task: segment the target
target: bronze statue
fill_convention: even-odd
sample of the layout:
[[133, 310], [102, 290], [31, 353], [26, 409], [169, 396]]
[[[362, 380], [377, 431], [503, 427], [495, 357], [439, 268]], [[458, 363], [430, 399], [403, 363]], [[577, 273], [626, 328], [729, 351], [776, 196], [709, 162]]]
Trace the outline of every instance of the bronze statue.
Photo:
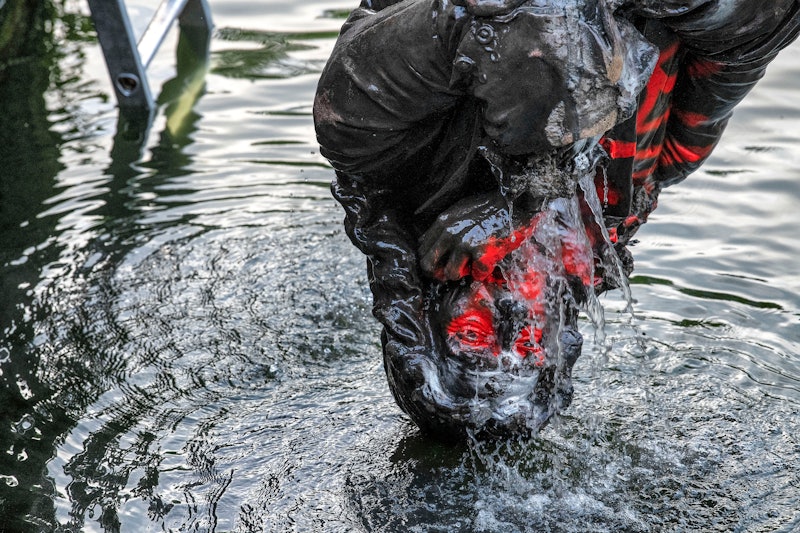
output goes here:
[[485, 435], [533, 434], [572, 399], [571, 370], [581, 352], [582, 339], [576, 324], [579, 311], [601, 291], [620, 285], [634, 266], [626, 245], [655, 206], [659, 190], [683, 179], [706, 159], [720, 136], [733, 108], [759, 79], [770, 60], [798, 34], [798, 2], [779, 0], [766, 7], [756, 0], [403, 0], [363, 0], [348, 18], [320, 80], [314, 106], [315, 125], [322, 152], [336, 170], [332, 193], [345, 209], [347, 236], [366, 256], [375, 317], [381, 322], [385, 370], [396, 401], [421, 429], [439, 436], [457, 438], [468, 430]]

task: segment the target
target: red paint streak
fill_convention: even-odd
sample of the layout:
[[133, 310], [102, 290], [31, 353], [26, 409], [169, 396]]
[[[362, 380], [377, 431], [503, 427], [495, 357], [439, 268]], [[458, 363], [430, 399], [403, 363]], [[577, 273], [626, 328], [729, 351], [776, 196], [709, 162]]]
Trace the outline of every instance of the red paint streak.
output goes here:
[[[517, 287], [515, 287], [516, 291], [528, 302], [534, 302], [538, 301], [541, 295], [546, 289], [546, 273], [531, 269], [524, 271], [524, 278], [521, 284]], [[537, 308], [535, 312], [539, 312]]]
[[[459, 267], [459, 279], [467, 276], [470, 274], [469, 259], [465, 257]], [[439, 276], [442, 280], [444, 276], [443, 273]]]
[[695, 128], [703, 124], [709, 120], [709, 116], [701, 113], [680, 110], [676, 110], [675, 115], [684, 125], [690, 128]]
[[659, 165], [673, 165], [683, 163], [696, 163], [702, 160], [709, 155], [714, 146], [687, 146], [682, 144], [673, 138], [667, 138], [664, 143], [662, 152], [659, 161]]
[[623, 226], [628, 227], [641, 223], [640, 219], [635, 215], [630, 215], [624, 220], [623, 225]]
[[591, 285], [593, 276], [591, 259], [586, 260], [592, 256], [578, 237], [575, 232], [570, 232], [567, 239], [562, 242], [561, 259], [565, 269], [566, 274], [579, 277], [584, 285]]
[[676, 79], [676, 73], [669, 74], [664, 68], [667, 63], [673, 59], [679, 48], [679, 43], [677, 41], [661, 52], [658, 62], [645, 90], [645, 96], [638, 109], [636, 126], [637, 132], [648, 132], [656, 130], [667, 120], [668, 111], [656, 116], [651, 116], [655, 110], [662, 94], [668, 94], [672, 92]]
[[618, 191], [608, 186], [604, 182], [600, 181], [595, 183], [598, 198], [600, 198], [604, 205], [609, 205], [613, 206], [618, 204], [620, 196]]
[[697, 58], [689, 62], [687, 66], [687, 74], [694, 78], [707, 78], [719, 72], [723, 69], [724, 65], [718, 62], [706, 59]]
[[[661, 51], [657, 65], [645, 89], [643, 98], [637, 112], [636, 127], [637, 137], [641, 138], [645, 134], [656, 132], [664, 126], [669, 119], [671, 107], [667, 106], [662, 111], [658, 112], [659, 103], [673, 91], [677, 77], [677, 72], [670, 73], [665, 69], [674, 58], [679, 48], [679, 42], [677, 41]], [[634, 183], [638, 185], [654, 172], [662, 150], [662, 143], [655, 143], [642, 147], [637, 147], [635, 158], [637, 162], [653, 161], [647, 167], [636, 172], [632, 176]]]
[[642, 186], [647, 178], [649, 178], [653, 173], [656, 167], [656, 162], [654, 162], [647, 167], [636, 172], [632, 174], [633, 181], [636, 186]]
[[486, 308], [480, 308], [476, 309], [469, 309], [464, 314], [454, 318], [447, 326], [447, 333], [448, 337], [457, 339], [461, 346], [466, 350], [479, 351], [491, 350], [496, 355], [499, 351], [494, 333], [493, 318], [491, 312]]
[[662, 147], [659, 143], [637, 151], [636, 158], [637, 161], [641, 161], [650, 159], [657, 158], [660, 154]]
[[600, 144], [611, 158], [616, 159], [621, 159], [634, 157], [636, 153], [636, 143], [629, 141], [623, 141], [604, 137], [600, 140]]
[[491, 237], [487, 242], [484, 247], [483, 253], [475, 260], [474, 259], [470, 270], [466, 265], [462, 265], [461, 271], [464, 275], [471, 274], [473, 278], [478, 281], [486, 281], [492, 274], [499, 262], [503, 260], [507, 255], [521, 246], [523, 242], [529, 238], [534, 232], [539, 216], [537, 215], [529, 225], [514, 230], [510, 236], [503, 238]]

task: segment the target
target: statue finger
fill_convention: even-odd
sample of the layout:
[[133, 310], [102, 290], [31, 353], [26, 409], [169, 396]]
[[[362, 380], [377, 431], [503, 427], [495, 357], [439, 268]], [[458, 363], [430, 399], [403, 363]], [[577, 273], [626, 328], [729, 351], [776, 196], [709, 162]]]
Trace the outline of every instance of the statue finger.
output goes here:
[[453, 253], [442, 270], [442, 279], [448, 281], [456, 281], [462, 279], [470, 274], [470, 269], [469, 265], [470, 261], [470, 257], [464, 253]]
[[435, 222], [434, 225], [425, 232], [419, 239], [418, 254], [420, 258], [426, 258], [431, 255], [437, 246], [437, 244], [442, 235], [442, 231]]
[[437, 272], [442, 270], [440, 266], [444, 253], [444, 248], [434, 244], [426, 251], [420, 250], [420, 267], [424, 273], [438, 277]]

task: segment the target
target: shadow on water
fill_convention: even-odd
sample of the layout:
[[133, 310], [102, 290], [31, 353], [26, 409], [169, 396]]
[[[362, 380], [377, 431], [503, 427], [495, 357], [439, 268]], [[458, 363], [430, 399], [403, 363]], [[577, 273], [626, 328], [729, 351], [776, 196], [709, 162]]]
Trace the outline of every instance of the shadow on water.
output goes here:
[[[286, 17], [308, 16], [307, 33], [237, 29], [223, 17], [212, 45], [210, 72], [182, 67], [162, 86], [159, 111], [150, 129], [117, 119], [113, 104], [85, 70], [105, 73], [87, 50], [96, 47], [90, 21], [68, 5], [6, 1], [0, 16], [16, 18], [12, 40], [0, 40], [0, 371], [0, 531], [488, 531], [790, 531], [799, 526], [800, 303], [794, 263], [796, 208], [775, 206], [776, 199], [797, 199], [796, 118], [761, 137], [735, 133], [706, 172], [665, 200], [636, 248], [636, 318], [628, 316], [618, 295], [607, 295], [607, 349], [590, 344], [576, 367], [574, 404], [535, 441], [446, 447], [422, 436], [398, 413], [385, 381], [362, 261], [340, 230], [340, 214], [326, 190], [332, 171], [316, 152], [310, 115], [315, 79], [342, 15], [342, 6], [323, 0], [307, 15], [300, 4], [285, 4]], [[279, 4], [256, 2], [241, 15], [245, 2], [218, 0], [219, 11], [247, 20]], [[756, 100], [740, 113], [749, 121], [784, 105]], [[781, 191], [766, 202], [735, 194], [741, 188]], [[738, 167], [742, 152], [750, 154], [746, 170]], [[780, 80], [789, 95], [798, 84]], [[698, 211], [711, 223], [696, 224]], [[766, 230], [747, 233], [760, 221]], [[593, 337], [587, 320], [583, 337]]]
[[[53, 522], [51, 485], [44, 475], [46, 461], [51, 457], [55, 440], [74, 422], [64, 409], [46, 409], [39, 400], [49, 398], [55, 391], [53, 384], [41, 381], [38, 376], [39, 356], [33, 345], [36, 338], [35, 323], [46, 315], [46, 310], [35, 308], [32, 289], [39, 282], [41, 265], [56, 261], [59, 253], [54, 237], [57, 221], [51, 217], [43, 219], [36, 216], [47, 199], [52, 196], [55, 177], [64, 167], [60, 159], [64, 135], [45, 104], [45, 93], [51, 86], [51, 71], [59, 81], [55, 91], [63, 95], [69, 85], [60, 81], [73, 74], [61, 70], [62, 53], [44, 26], [56, 16], [56, 9], [47, 3], [9, 2], [0, 8], [0, 141], [0, 263], [2, 267], [0, 281], [0, 335], [0, 364], [2, 384], [0, 391], [0, 446], [4, 453], [0, 454], [0, 528], [23, 531], [24, 517], [31, 512]], [[41, 258], [42, 262], [31, 260], [31, 256]]]

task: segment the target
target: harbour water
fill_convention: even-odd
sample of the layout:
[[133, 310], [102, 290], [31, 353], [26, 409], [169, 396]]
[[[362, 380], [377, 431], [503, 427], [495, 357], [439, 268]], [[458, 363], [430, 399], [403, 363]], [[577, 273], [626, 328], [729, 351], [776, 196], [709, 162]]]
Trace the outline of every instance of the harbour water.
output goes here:
[[[41, 48], [10, 66], [0, 94], [0, 531], [266, 531], [374, 532], [797, 531], [800, 527], [800, 206], [800, 44], [796, 43], [772, 64], [765, 78], [738, 109], [719, 147], [701, 171], [661, 195], [658, 208], [632, 248], [636, 266], [631, 282], [633, 317], [618, 290], [604, 295], [605, 336], [595, 342], [592, 322], [580, 320], [586, 343], [574, 371], [573, 404], [534, 440], [448, 446], [424, 438], [392, 401], [381, 362], [378, 325], [372, 318], [363, 259], [341, 231], [342, 213], [327, 191], [333, 171], [317, 150], [310, 114], [315, 84], [351, 1], [211, 0], [215, 27], [209, 72], [191, 100], [163, 102], [151, 128], [140, 137], [117, 129], [117, 110], [85, 3], [69, 0], [39, 14]], [[175, 35], [170, 36], [149, 70], [155, 93], [175, 94]], [[136, 25], [153, 12], [156, 2], [128, 1]]]

